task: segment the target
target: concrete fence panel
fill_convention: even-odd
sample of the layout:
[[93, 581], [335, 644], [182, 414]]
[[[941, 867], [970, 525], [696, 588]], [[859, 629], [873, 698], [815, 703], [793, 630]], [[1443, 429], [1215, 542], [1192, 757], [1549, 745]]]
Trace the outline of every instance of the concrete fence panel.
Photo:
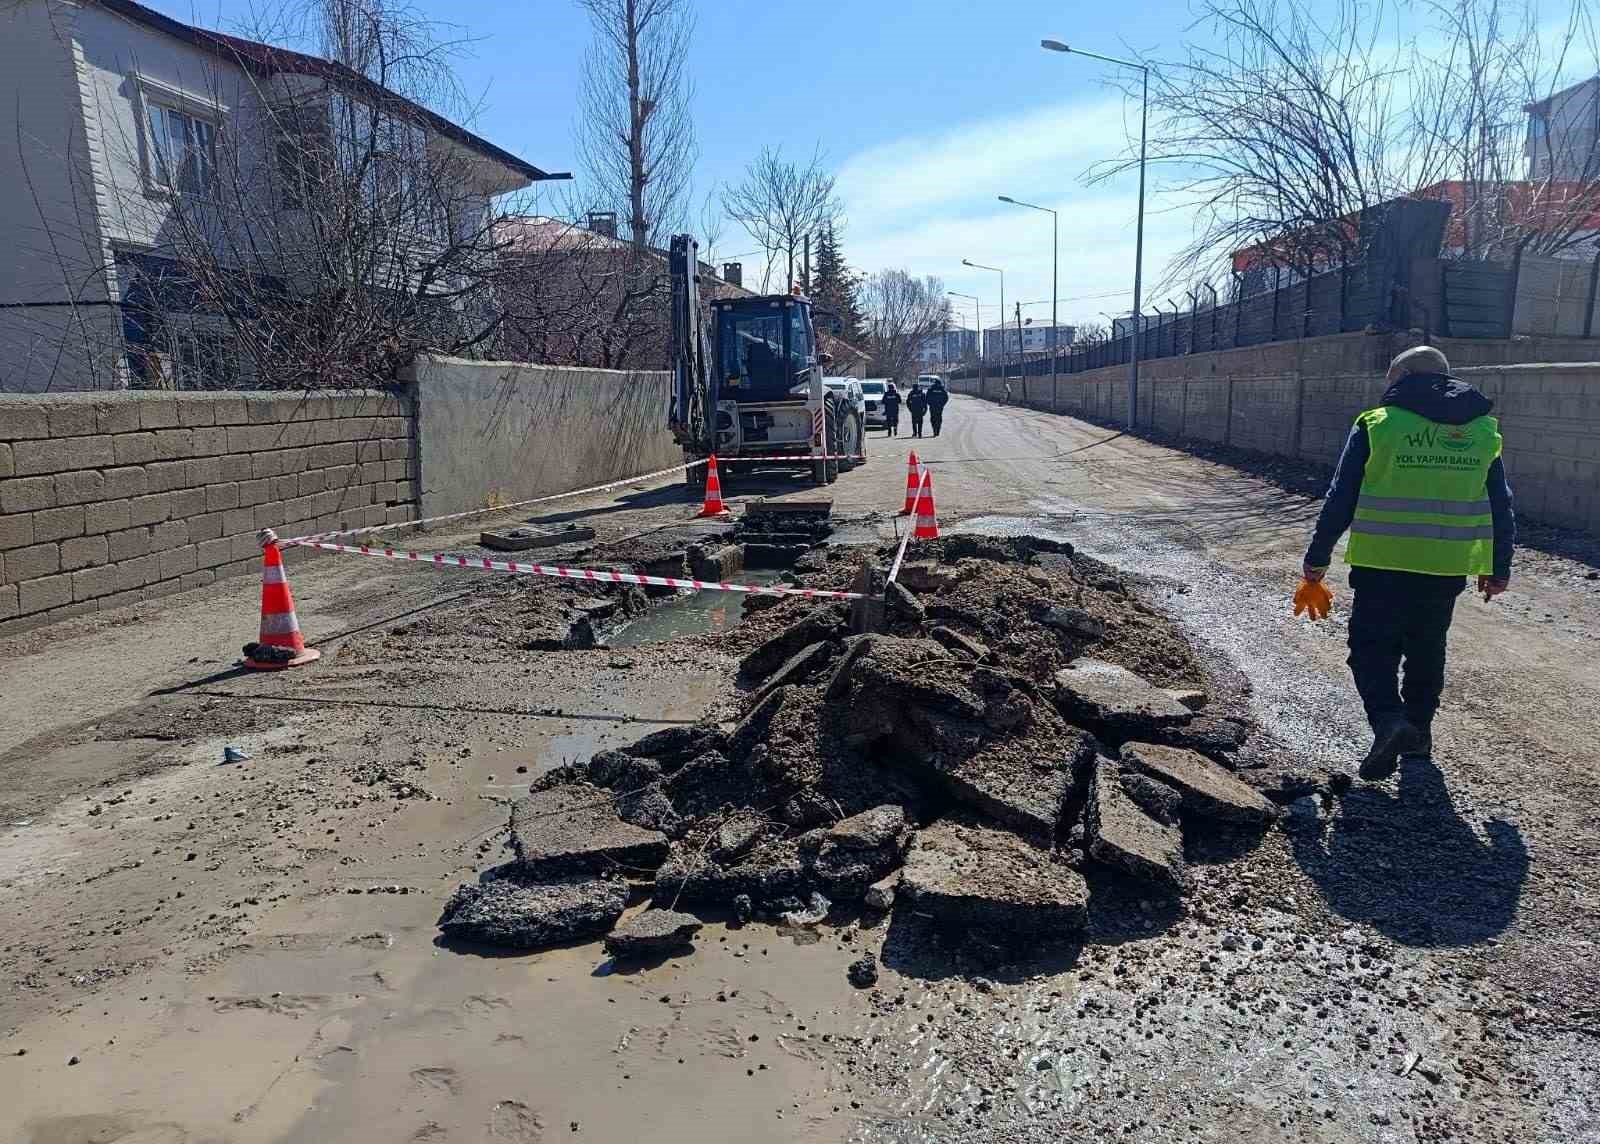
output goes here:
[[[1380, 402], [1385, 386], [1383, 370], [1392, 354], [1420, 340], [1414, 335], [1366, 335], [1317, 338], [1152, 361], [1140, 367], [1140, 421], [1162, 433], [1330, 465], [1337, 459], [1357, 413]], [[1505, 461], [1520, 511], [1529, 518], [1562, 526], [1600, 530], [1600, 363], [1588, 360], [1546, 363], [1529, 359], [1575, 346], [1591, 353], [1597, 343], [1553, 336], [1494, 341], [1437, 340], [1459, 374], [1493, 397], [1505, 440]], [[1061, 377], [1057, 405], [1062, 412], [1114, 424], [1126, 423], [1127, 369], [1117, 365]]]
[[417, 393], [422, 515], [433, 516], [485, 507], [492, 500], [511, 502], [665, 468], [683, 459], [667, 427], [670, 374], [663, 372], [625, 372], [423, 356], [409, 369]]

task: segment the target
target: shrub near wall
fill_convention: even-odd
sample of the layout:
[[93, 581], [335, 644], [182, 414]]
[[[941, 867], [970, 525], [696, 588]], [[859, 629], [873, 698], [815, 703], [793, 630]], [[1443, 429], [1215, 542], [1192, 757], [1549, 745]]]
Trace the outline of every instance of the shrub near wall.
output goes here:
[[271, 526], [285, 536], [415, 519], [414, 422], [409, 398], [371, 390], [312, 394], [271, 392], [171, 393], [138, 392], [0, 395], [0, 634], [208, 584], [220, 576], [259, 572], [258, 529]]

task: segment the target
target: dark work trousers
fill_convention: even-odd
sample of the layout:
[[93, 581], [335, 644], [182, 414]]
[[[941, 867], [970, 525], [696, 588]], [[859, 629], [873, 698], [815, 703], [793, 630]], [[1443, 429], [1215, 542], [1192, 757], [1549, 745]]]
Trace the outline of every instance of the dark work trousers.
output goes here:
[[912, 421], [913, 437], [921, 437], [923, 430], [923, 414], [912, 412], [911, 417]]
[[[1371, 725], [1376, 728], [1382, 720], [1401, 713], [1417, 728], [1427, 731], [1438, 706], [1444, 680], [1446, 641], [1456, 601], [1466, 585], [1465, 576], [1441, 576], [1352, 566], [1349, 579], [1354, 593], [1349, 622], [1348, 663]], [[1403, 685], [1398, 679], [1403, 662]]]
[[928, 413], [931, 423], [932, 432], [934, 436], [938, 436], [941, 432], [943, 409], [930, 406]]

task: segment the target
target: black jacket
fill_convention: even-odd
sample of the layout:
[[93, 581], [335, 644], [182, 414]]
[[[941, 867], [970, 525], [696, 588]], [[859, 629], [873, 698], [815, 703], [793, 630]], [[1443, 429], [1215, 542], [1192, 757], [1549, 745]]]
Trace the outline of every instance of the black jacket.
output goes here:
[[[1334, 546], [1353, 521], [1366, 464], [1370, 457], [1370, 442], [1364, 425], [1357, 421], [1350, 432], [1304, 560], [1311, 567], [1325, 567], [1330, 563]], [[1439, 424], [1460, 425], [1491, 412], [1494, 402], [1464, 380], [1437, 374], [1410, 374], [1390, 385], [1379, 404], [1400, 407]], [[1493, 520], [1493, 576], [1509, 580], [1516, 532], [1513, 500], [1501, 458], [1496, 458], [1489, 468], [1485, 483]]]
[[881, 400], [885, 416], [891, 419], [897, 418], [902, 399], [901, 393], [897, 390], [887, 390], [883, 395]]
[[914, 416], [920, 416], [926, 411], [929, 402], [928, 395], [919, 388], [913, 388], [906, 398], [906, 405], [910, 413]]
[[949, 400], [949, 392], [941, 383], [929, 387], [927, 398], [930, 409], [936, 412], [941, 412]]

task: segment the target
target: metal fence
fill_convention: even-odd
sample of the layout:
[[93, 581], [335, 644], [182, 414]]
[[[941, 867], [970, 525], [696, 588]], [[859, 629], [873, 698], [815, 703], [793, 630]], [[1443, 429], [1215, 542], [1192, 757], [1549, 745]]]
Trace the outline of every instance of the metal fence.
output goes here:
[[[1070, 374], [1129, 362], [1137, 335], [1141, 361], [1346, 332], [1419, 329], [1425, 337], [1506, 338], [1517, 334], [1582, 337], [1600, 335], [1600, 256], [1590, 261], [1515, 256], [1509, 263], [1417, 258], [1398, 266], [1394, 260], [1376, 260], [1304, 278], [1272, 270], [1263, 277], [1268, 288], [1244, 293], [1231, 303], [1192, 295], [1188, 307], [1146, 313], [1139, 332], [1074, 343], [1060, 352], [1054, 372]], [[1048, 353], [1006, 363], [1007, 376], [1050, 376], [1053, 364]], [[976, 378], [980, 368], [971, 365], [952, 372], [952, 379]], [[996, 363], [985, 363], [983, 374], [996, 372]]]

